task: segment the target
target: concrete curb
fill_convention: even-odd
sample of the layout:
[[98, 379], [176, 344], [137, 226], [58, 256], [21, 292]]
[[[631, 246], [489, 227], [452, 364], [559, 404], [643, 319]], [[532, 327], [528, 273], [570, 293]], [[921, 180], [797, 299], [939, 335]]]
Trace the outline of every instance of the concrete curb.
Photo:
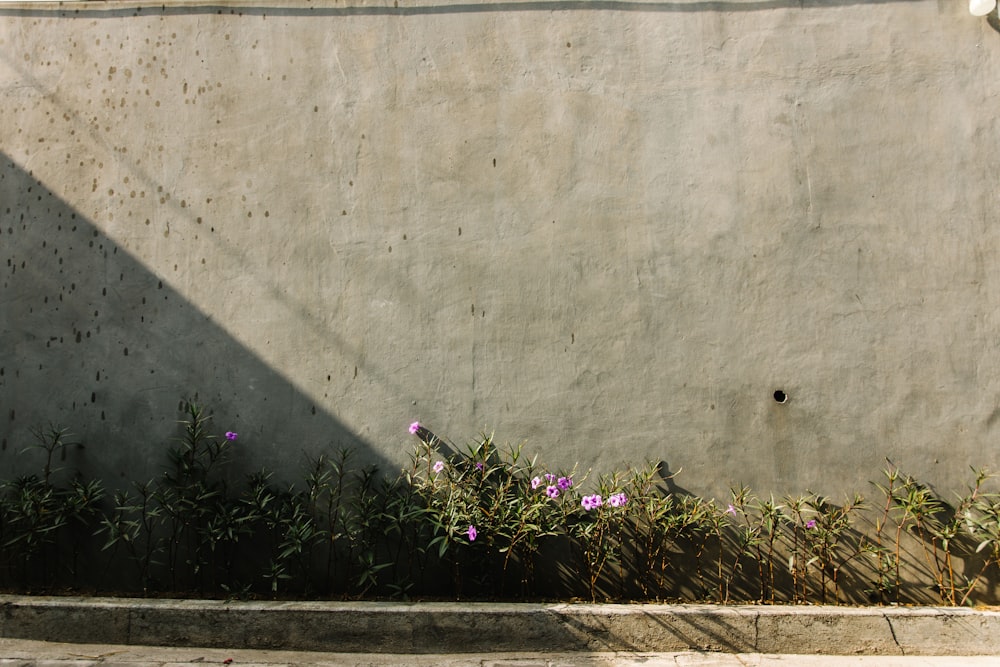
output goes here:
[[546, 651], [558, 652], [603, 651], [652, 652], [700, 650], [742, 653], [857, 655], [1000, 655], [1000, 611], [928, 607], [882, 608], [760, 606], [440, 603], [323, 602], [238, 602], [97, 598], [0, 596], [0, 637], [60, 642], [160, 646], [266, 649], [350, 653], [454, 653]]

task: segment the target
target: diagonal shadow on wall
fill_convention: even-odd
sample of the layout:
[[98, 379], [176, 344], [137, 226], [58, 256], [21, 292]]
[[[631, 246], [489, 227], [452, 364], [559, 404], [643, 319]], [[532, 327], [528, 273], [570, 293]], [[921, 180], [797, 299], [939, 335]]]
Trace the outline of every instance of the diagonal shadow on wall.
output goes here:
[[154, 477], [167, 462], [166, 451], [179, 433], [180, 407], [185, 399], [193, 399], [214, 411], [214, 433], [234, 430], [240, 434], [233, 473], [251, 472], [265, 467], [290, 480], [299, 479], [307, 457], [329, 449], [354, 449], [357, 464], [385, 464], [366, 442], [274, 370], [92, 224], [4, 154], [0, 153], [0, 419], [0, 469], [5, 474], [28, 467], [35, 459], [17, 460], [17, 455], [34, 442], [32, 431], [52, 425], [70, 430], [85, 446], [69, 464], [112, 485]]

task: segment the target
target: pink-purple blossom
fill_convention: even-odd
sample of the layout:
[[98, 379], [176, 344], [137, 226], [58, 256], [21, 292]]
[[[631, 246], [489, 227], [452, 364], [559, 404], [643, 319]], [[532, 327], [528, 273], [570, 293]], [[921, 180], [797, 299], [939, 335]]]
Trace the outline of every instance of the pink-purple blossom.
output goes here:
[[466, 533], [470, 542], [472, 542], [476, 540], [478, 533], [477, 528], [473, 525], [469, 525], [468, 529], [467, 529]]
[[531, 481], [531, 487], [532, 489], [536, 489], [540, 486], [542, 485], [542, 480], [541, 478], [536, 476]]
[[626, 505], [628, 499], [624, 492], [620, 492], [609, 497], [607, 501], [610, 506], [615, 507], [622, 507]]
[[475, 466], [476, 470], [482, 471], [484, 468], [484, 464], [481, 462], [476, 462]]
[[733, 516], [736, 516], [737, 512], [736, 508], [731, 504], [730, 503], [725, 511], [725, 513], [729, 514]]
[[554, 481], [556, 477], [554, 474], [550, 473], [546, 473], [544, 476], [546, 480], [550, 483]]
[[419, 421], [414, 421], [416, 422], [411, 423], [409, 427], [409, 434], [417, 434], [421, 427]]
[[810, 519], [810, 520], [806, 522], [805, 526], [807, 529], [811, 529], [816, 527], [817, 523], [818, 522], [814, 519]]
[[444, 462], [440, 460], [433, 464], [432, 468], [435, 473], [439, 473], [443, 470], [445, 466]]
[[581, 501], [582, 506], [585, 511], [589, 511], [601, 507], [603, 503], [601, 495], [597, 494], [584, 496]]
[[557, 481], [557, 485], [561, 490], [565, 490], [569, 488], [573, 485], [572, 479], [567, 477], [559, 477]]
[[560, 495], [560, 491], [558, 487], [553, 485], [549, 485], [546, 489], [546, 494], [551, 498], [556, 498]]
[[238, 437], [238, 433], [237, 433], [233, 431], [227, 431], [225, 434], [225, 438], [230, 441], [235, 441]]

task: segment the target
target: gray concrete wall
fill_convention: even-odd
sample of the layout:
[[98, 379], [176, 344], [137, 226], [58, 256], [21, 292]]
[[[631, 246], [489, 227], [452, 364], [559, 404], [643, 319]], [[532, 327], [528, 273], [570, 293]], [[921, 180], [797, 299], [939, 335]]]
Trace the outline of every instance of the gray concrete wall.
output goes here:
[[11, 468], [32, 427], [50, 422], [68, 427], [87, 443], [81, 464], [115, 478], [154, 474], [176, 429], [178, 401], [195, 393], [216, 411], [218, 430], [236, 430], [250, 466], [294, 467], [301, 452], [330, 444], [357, 446], [367, 459], [400, 466], [413, 443], [405, 428], [414, 418], [460, 442], [484, 429], [527, 445], [550, 465], [609, 468], [665, 459], [682, 487], [710, 496], [744, 482], [764, 493], [865, 490], [886, 457], [947, 490], [965, 484], [968, 464], [996, 467], [1000, 401], [1000, 236], [996, 203], [1000, 173], [1000, 38], [995, 23], [969, 16], [964, 0], [734, 0], [446, 2], [325, 2], [0, 4], [0, 467]]

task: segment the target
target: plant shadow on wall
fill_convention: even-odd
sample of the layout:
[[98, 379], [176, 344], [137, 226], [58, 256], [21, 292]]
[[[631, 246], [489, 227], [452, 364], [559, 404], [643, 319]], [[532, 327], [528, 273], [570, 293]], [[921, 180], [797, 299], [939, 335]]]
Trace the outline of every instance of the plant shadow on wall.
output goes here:
[[86, 481], [52, 465], [73, 442], [64, 431], [39, 432], [40, 473], [0, 481], [0, 588], [37, 593], [94, 575], [77, 566], [85, 559], [102, 564], [104, 591], [208, 597], [354, 598], [557, 599], [852, 604], [928, 603], [956, 607], [995, 600], [1000, 553], [1000, 496], [985, 490], [986, 473], [975, 471], [972, 485], [951, 502], [888, 462], [869, 500], [856, 495], [837, 503], [815, 493], [777, 498], [736, 486], [721, 502], [670, 489], [659, 464], [650, 464], [596, 476], [566, 467], [546, 467], [520, 445], [499, 445], [487, 434], [462, 447], [451, 445], [417, 422], [409, 430], [418, 438], [408, 466], [393, 476], [378, 475], [371, 467], [357, 467], [347, 451], [313, 456], [294, 483], [277, 485], [266, 470], [231, 483], [225, 472], [241, 444], [238, 432], [217, 433], [203, 408], [188, 402], [179, 440], [167, 452], [164, 474], [106, 496], [100, 481]]
[[92, 224], [9, 158], [0, 153], [0, 303], [0, 399], [3, 421], [0, 431], [0, 468], [15, 470], [17, 453], [35, 440], [31, 432], [51, 423], [74, 431], [87, 449], [60, 448], [60, 459], [72, 454], [82, 474], [123, 484], [154, 474], [162, 466], [164, 449], [177, 437], [177, 422], [188, 398], [219, 407], [219, 426], [242, 433], [240, 456], [233, 458], [232, 473], [240, 475], [262, 466], [298, 475], [303, 451], [328, 447], [353, 450], [363, 463], [385, 463], [364, 441], [274, 370]]

